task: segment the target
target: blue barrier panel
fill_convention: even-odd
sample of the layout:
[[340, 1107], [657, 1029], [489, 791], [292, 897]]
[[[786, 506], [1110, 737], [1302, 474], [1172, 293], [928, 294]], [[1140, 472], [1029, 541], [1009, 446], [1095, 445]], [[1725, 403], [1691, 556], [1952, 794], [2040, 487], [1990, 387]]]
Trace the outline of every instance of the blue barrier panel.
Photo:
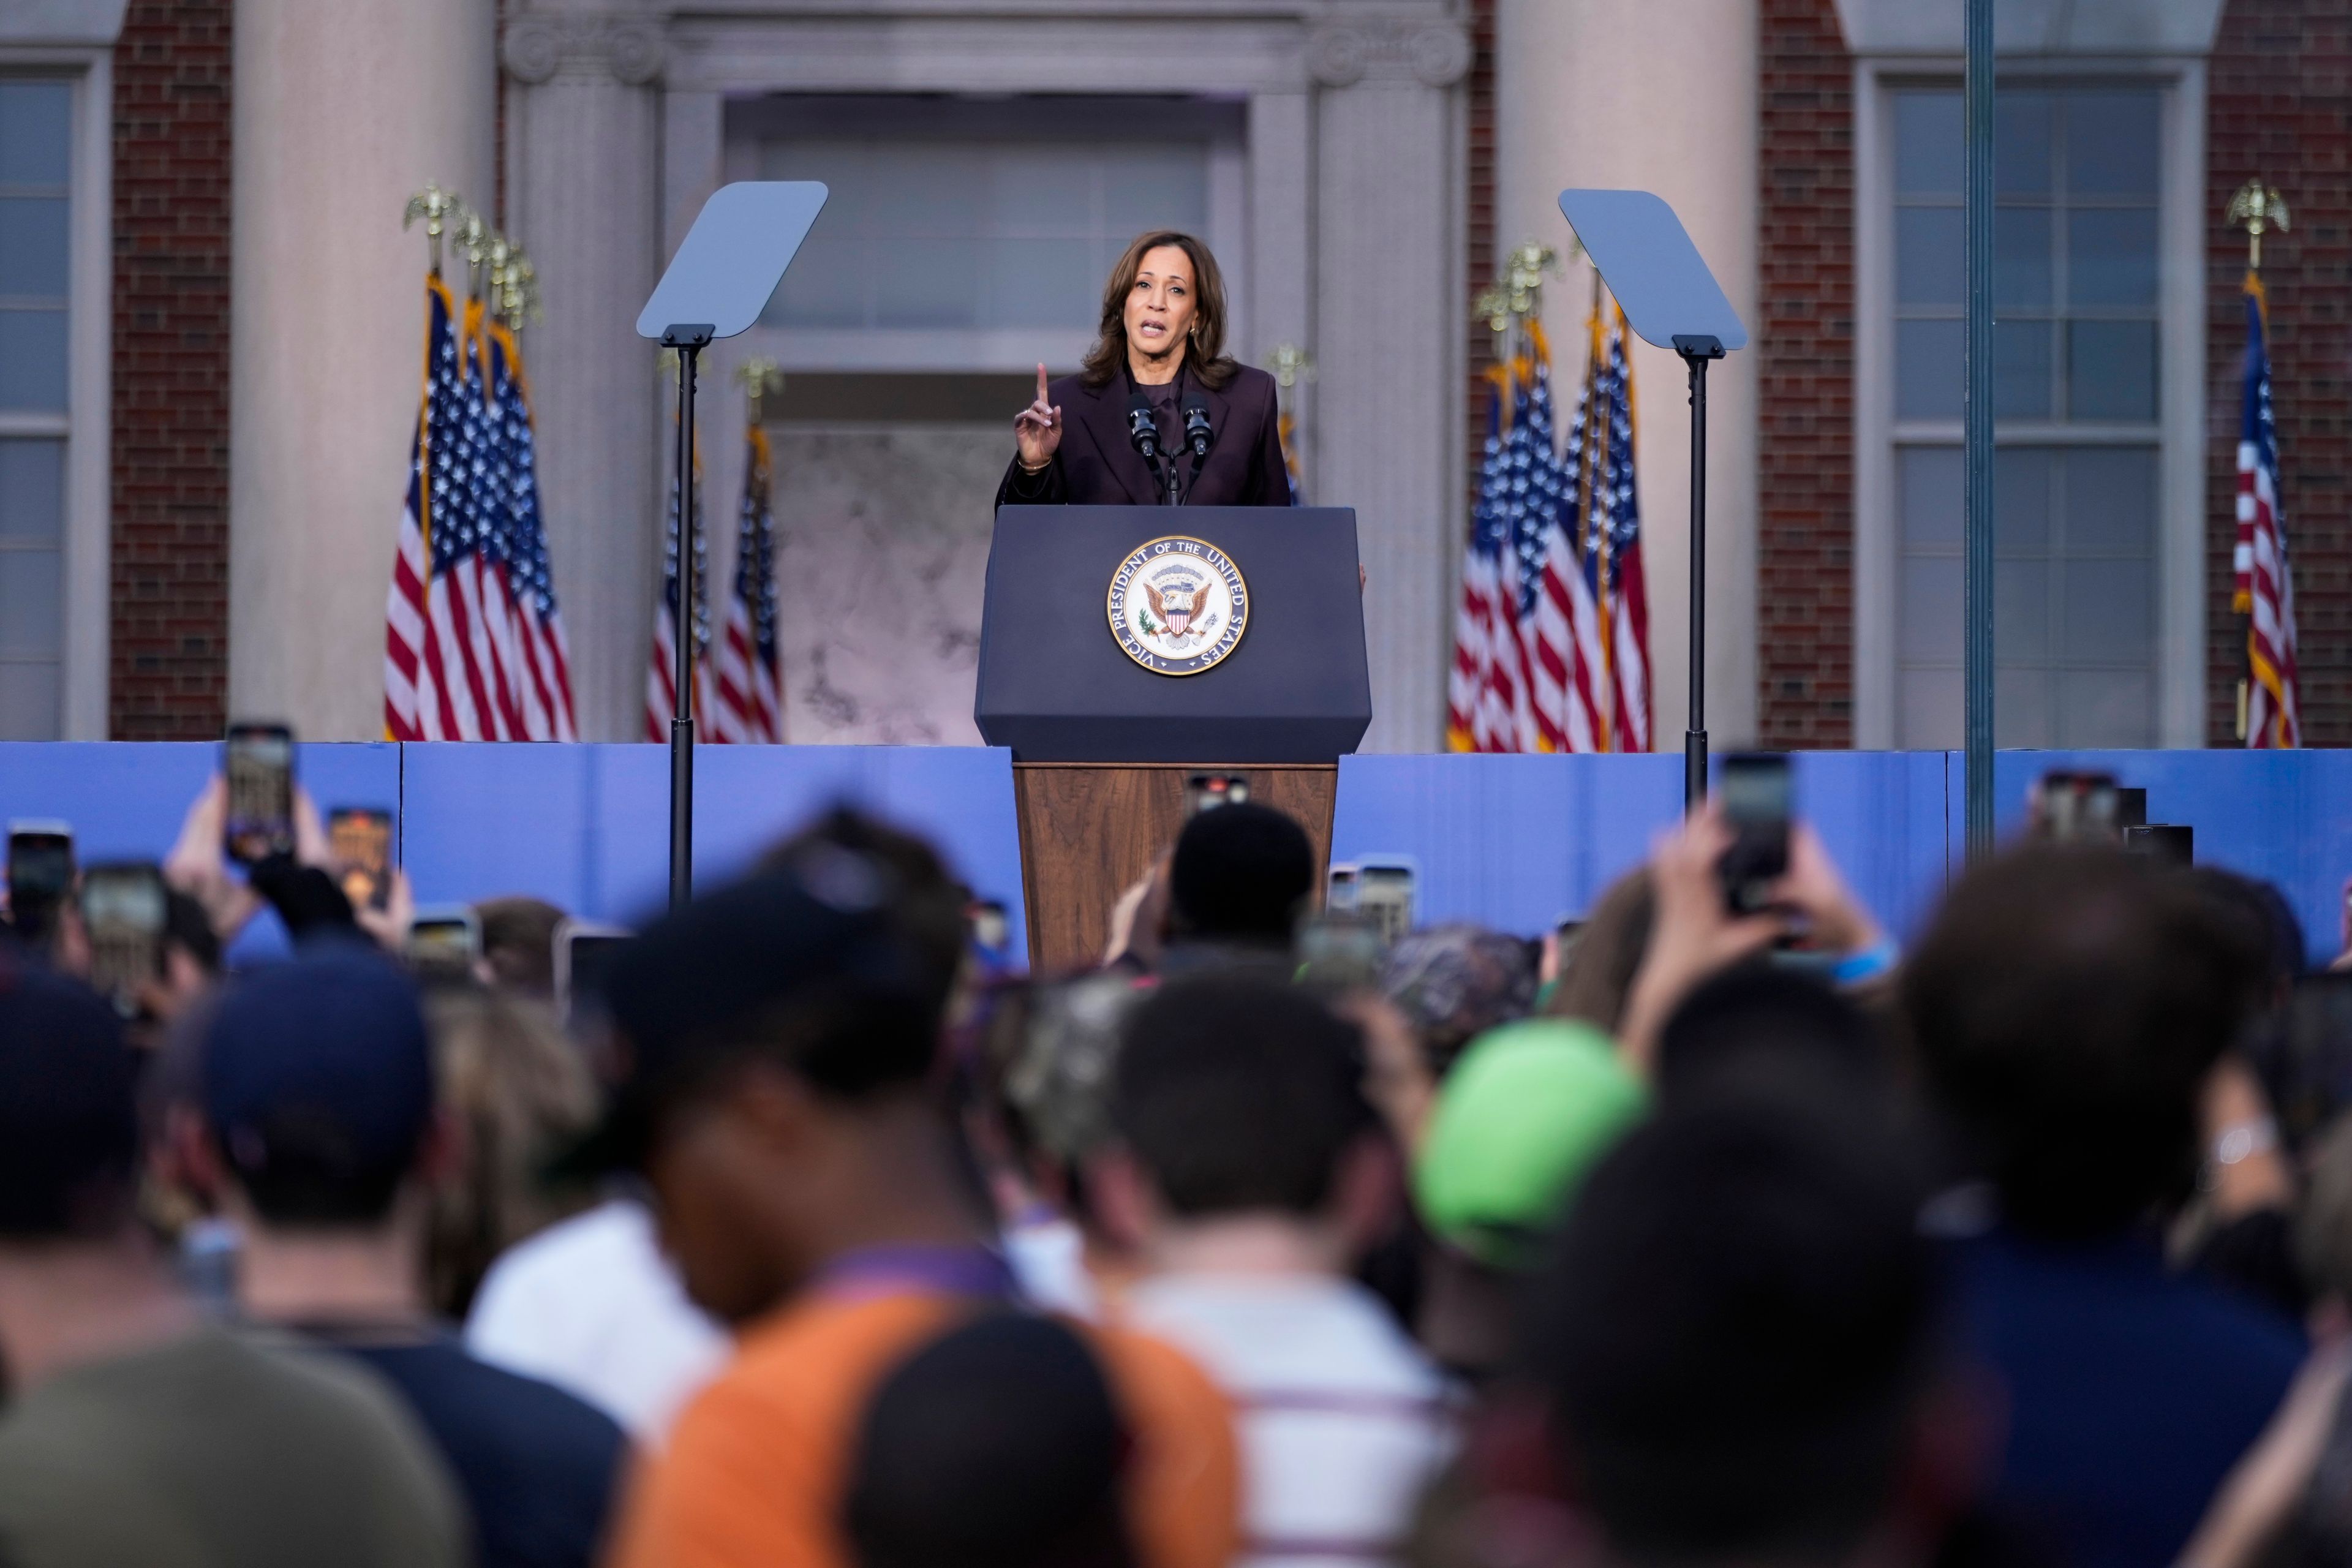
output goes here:
[[[161, 859], [173, 844], [189, 806], [219, 765], [220, 747], [213, 742], [0, 742], [0, 818], [56, 817], [72, 823], [79, 858], [85, 864], [121, 858]], [[400, 804], [400, 748], [391, 743], [311, 743], [298, 746], [297, 777], [323, 814], [337, 806], [370, 807], [397, 814]]]
[[[1676, 755], [1386, 755], [1341, 758], [1333, 842], [1336, 861], [1382, 854], [1411, 854], [1421, 866], [1419, 916], [1426, 923], [1463, 919], [1532, 936], [1565, 915], [1582, 915], [1610, 881], [1646, 858], [1654, 838], [1681, 814], [1682, 762]], [[1947, 782], [1943, 753], [1818, 752], [1795, 757], [1797, 803], [1865, 904], [1896, 932], [1909, 933], [1944, 885]]]
[[[114, 859], [162, 859], [175, 842], [187, 810], [220, 763], [220, 747], [213, 742], [0, 742], [0, 820], [54, 816], [73, 825], [78, 858], [84, 866]], [[400, 804], [400, 748], [394, 744], [313, 742], [299, 744], [295, 773], [322, 815], [342, 805], [393, 812], [396, 831]], [[227, 956], [233, 964], [264, 961], [287, 952], [286, 934], [272, 912], [264, 910], [232, 943]]]
[[[591, 918], [635, 922], [660, 908], [667, 890], [668, 762], [666, 748], [643, 744], [479, 746], [420, 744], [405, 748], [405, 866], [421, 902], [460, 902], [506, 893], [530, 893]], [[761, 849], [836, 801], [851, 803], [932, 839], [979, 896], [1005, 903], [1016, 952], [1026, 942], [1010, 754], [1002, 749], [929, 747], [712, 747], [701, 748], [696, 758], [696, 860], [698, 886], [708, 887], [740, 870]]]
[[1420, 866], [1417, 918], [1423, 923], [1466, 921], [1530, 935], [1548, 929], [1564, 914], [1581, 914], [1610, 880], [1645, 858], [1654, 837], [1680, 814], [1681, 759], [1664, 755], [1351, 755], [1340, 758], [1331, 851], [1336, 862], [1385, 854], [1410, 855]]
[[[2345, 878], [2352, 873], [2352, 751], [2207, 751], [2003, 752], [1995, 756], [1996, 823], [2005, 836], [2022, 829], [2030, 787], [2044, 772], [2060, 769], [2111, 772], [2124, 786], [2147, 788], [2148, 820], [2193, 826], [2197, 860], [2271, 881], [2285, 894], [2304, 926], [2307, 955], [2316, 964], [2341, 952]], [[1948, 843], [1954, 866], [1961, 859], [1963, 773], [1960, 753], [1950, 753]]]

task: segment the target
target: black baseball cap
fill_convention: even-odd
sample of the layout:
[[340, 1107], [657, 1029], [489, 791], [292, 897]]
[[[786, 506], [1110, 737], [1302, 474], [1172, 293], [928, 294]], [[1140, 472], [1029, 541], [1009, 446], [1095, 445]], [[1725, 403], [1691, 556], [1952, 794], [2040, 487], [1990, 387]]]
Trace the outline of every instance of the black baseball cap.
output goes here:
[[209, 1025], [201, 1056], [202, 1104], [218, 1143], [241, 1178], [260, 1177], [270, 1166], [273, 1139], [299, 1130], [306, 1160], [331, 1148], [337, 1164], [355, 1175], [404, 1172], [417, 1153], [435, 1110], [435, 1073], [428, 1033], [415, 984], [404, 971], [374, 949], [357, 941], [327, 941], [306, 945], [293, 960], [248, 972], [227, 986]]
[[670, 1092], [716, 1063], [744, 1053], [761, 1022], [798, 1005], [838, 1004], [858, 1008], [856, 1035], [803, 1051], [789, 1064], [822, 1089], [850, 1096], [925, 1077], [937, 1051], [940, 1005], [922, 958], [892, 911], [898, 881], [884, 862], [856, 850], [818, 842], [799, 849], [788, 863], [734, 882], [664, 916], [614, 952], [604, 986], [606, 1008], [615, 1037], [607, 1113], [587, 1137], [558, 1161], [554, 1174], [574, 1178], [642, 1164], [657, 1105]]
[[127, 1214], [139, 1142], [135, 1061], [114, 1008], [79, 982], [32, 965], [20, 952], [0, 946], [0, 1237], [26, 1237], [67, 1236]]

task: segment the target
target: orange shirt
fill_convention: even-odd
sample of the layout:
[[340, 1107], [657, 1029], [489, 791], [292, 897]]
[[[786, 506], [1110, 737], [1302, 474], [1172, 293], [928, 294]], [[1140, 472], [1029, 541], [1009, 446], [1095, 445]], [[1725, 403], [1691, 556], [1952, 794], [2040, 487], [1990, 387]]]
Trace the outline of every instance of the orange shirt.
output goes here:
[[[867, 1396], [898, 1363], [976, 1307], [968, 1298], [912, 1289], [878, 1295], [818, 1296], [782, 1310], [744, 1333], [734, 1361], [682, 1412], [663, 1451], [637, 1479], [620, 1533], [615, 1568], [848, 1568], [850, 1556], [838, 1517]], [[1129, 1524], [1143, 1568], [1224, 1568], [1238, 1544], [1239, 1471], [1229, 1409], [1208, 1378], [1175, 1350], [1129, 1331], [1087, 1329], [1133, 1442], [1127, 1487]]]

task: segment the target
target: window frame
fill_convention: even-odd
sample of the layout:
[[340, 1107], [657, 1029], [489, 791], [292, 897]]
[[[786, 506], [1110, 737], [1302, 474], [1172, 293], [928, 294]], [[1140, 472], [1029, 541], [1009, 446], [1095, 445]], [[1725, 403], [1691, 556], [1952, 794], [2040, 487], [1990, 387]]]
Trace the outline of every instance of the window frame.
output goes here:
[[[775, 359], [786, 373], [1014, 374], [1029, 370], [1041, 360], [1056, 369], [1074, 369], [1095, 340], [1092, 329], [999, 327], [974, 329], [833, 329], [782, 326], [762, 320], [743, 335], [744, 352]], [[1180, 95], [1174, 109], [1160, 105], [1181, 133], [1171, 140], [1201, 142], [1207, 152], [1206, 231], [1202, 236], [1221, 263], [1226, 295], [1228, 352], [1240, 353], [1249, 342], [1251, 238], [1246, 223], [1248, 157], [1246, 116], [1238, 105], [1212, 95]], [[721, 129], [723, 171], [728, 180], [762, 178], [763, 147], [779, 134], [776, 120], [755, 102], [730, 105]], [[1022, 127], [1017, 116], [1028, 111], [1048, 123], [1078, 122], [1112, 101], [1037, 92], [1016, 95], [1000, 110], [1008, 131]], [[899, 97], [919, 103], [930, 95], [882, 93], [838, 95], [781, 93], [774, 96], [828, 98], [880, 107]], [[950, 112], [971, 110], [950, 99]]]
[[[2003, 420], [2002, 446], [2155, 446], [2157, 451], [2154, 623], [2155, 740], [2162, 747], [2198, 747], [2204, 743], [2204, 444], [2200, 413], [2205, 380], [2204, 64], [2194, 58], [2003, 57], [1999, 66], [2005, 85], [2144, 87], [2158, 90], [2160, 139], [2158, 227], [2158, 407], [2154, 424]], [[1959, 422], [1898, 420], [1895, 415], [1896, 312], [1895, 262], [1894, 95], [1906, 88], [1958, 86], [1961, 62], [1952, 56], [1857, 59], [1855, 69], [1854, 626], [1855, 747], [1885, 750], [1899, 744], [1900, 639], [1897, 623], [1902, 559], [1897, 451], [1905, 445], [1956, 442]]]
[[63, 511], [59, 732], [67, 740], [104, 740], [108, 734], [110, 671], [112, 253], [112, 51], [109, 47], [0, 45], [0, 75], [65, 79], [73, 89], [69, 195], [67, 410], [63, 416], [33, 411], [0, 411], [0, 436], [61, 437], [65, 441]]

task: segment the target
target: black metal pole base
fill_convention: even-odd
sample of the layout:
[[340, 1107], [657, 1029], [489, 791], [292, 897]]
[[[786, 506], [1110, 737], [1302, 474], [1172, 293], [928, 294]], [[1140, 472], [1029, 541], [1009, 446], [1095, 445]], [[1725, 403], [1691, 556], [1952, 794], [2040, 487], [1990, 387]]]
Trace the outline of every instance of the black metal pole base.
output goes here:
[[696, 722], [690, 717], [672, 719], [670, 740], [670, 908], [683, 906], [691, 898], [693, 765]]
[[1726, 350], [1716, 336], [1676, 334], [1671, 342], [1687, 367], [1691, 426], [1689, 521], [1688, 709], [1685, 744], [1685, 815], [1697, 811], [1706, 796], [1707, 747], [1705, 714], [1706, 555], [1707, 368], [1711, 361], [1724, 357]]
[[678, 353], [678, 402], [676, 481], [678, 497], [677, 598], [674, 617], [675, 663], [675, 707], [671, 728], [669, 905], [676, 910], [690, 900], [692, 878], [693, 686], [698, 587], [695, 577], [694, 403], [699, 351], [712, 341], [714, 328], [709, 324], [674, 324], [667, 329], [660, 342]]

